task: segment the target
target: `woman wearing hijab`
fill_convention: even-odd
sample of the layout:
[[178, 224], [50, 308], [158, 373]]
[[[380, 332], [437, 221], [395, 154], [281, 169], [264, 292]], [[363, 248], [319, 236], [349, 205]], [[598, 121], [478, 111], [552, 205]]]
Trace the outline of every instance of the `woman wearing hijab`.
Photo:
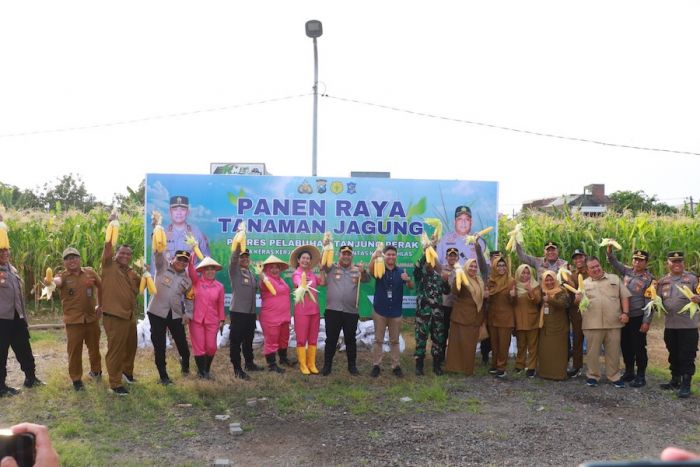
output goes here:
[[261, 301], [261, 309], [259, 317], [264, 337], [264, 353], [268, 366], [269, 371], [273, 371], [283, 374], [284, 370], [276, 364], [276, 352], [280, 357], [280, 363], [287, 361], [287, 350], [290, 332], [290, 290], [288, 284], [281, 278], [281, 273], [289, 267], [287, 263], [271, 254], [263, 263], [263, 272], [260, 277]]
[[560, 285], [556, 279], [556, 274], [550, 270], [543, 272], [542, 281], [542, 299], [541, 320], [542, 326], [539, 332], [537, 373], [539, 377], [554, 380], [563, 380], [567, 378], [568, 350], [567, 342], [569, 329], [567, 310], [569, 305], [569, 295]]
[[521, 264], [517, 269], [515, 275], [515, 285], [510, 292], [515, 301], [514, 311], [517, 342], [516, 372], [520, 372], [526, 368], [528, 377], [534, 377], [537, 363], [537, 350], [540, 322], [540, 316], [541, 290], [538, 283], [535, 279], [532, 268], [526, 264]]
[[452, 283], [452, 292], [455, 298], [450, 319], [451, 320], [449, 333], [445, 371], [463, 373], [468, 376], [473, 375], [480, 327], [484, 320], [484, 314], [482, 310], [484, 300], [487, 295], [482, 278], [478, 274], [478, 267], [475, 259], [469, 259], [464, 266], [468, 280], [468, 284], [463, 284], [458, 291], [455, 283]]
[[498, 377], [504, 378], [512, 332], [515, 325], [513, 302], [509, 292], [515, 284], [511, 277], [506, 260], [500, 256], [495, 256], [492, 260], [491, 272], [488, 280], [489, 302], [489, 307], [487, 321], [492, 350], [492, 368], [488, 371]]
[[222, 329], [225, 321], [224, 304], [224, 287], [222, 283], [216, 280], [216, 273], [223, 267], [211, 257], [206, 257], [195, 267], [194, 262], [197, 255], [192, 255], [188, 270], [189, 275], [193, 285], [192, 289], [194, 293], [193, 315], [189, 323], [190, 336], [199, 378], [211, 379], [210, 368], [217, 349], [217, 332]]
[[[318, 293], [316, 288], [320, 285], [319, 279], [313, 272], [313, 268], [319, 264], [321, 255], [319, 250], [314, 245], [303, 245], [296, 248], [291, 254], [290, 263], [295, 270], [292, 276], [292, 282], [297, 291], [295, 296], [294, 315], [297, 350], [297, 356], [301, 373], [306, 375], [319, 373], [316, 364], [316, 355], [320, 321], [320, 310], [318, 302]], [[303, 292], [301, 288], [307, 288]]]

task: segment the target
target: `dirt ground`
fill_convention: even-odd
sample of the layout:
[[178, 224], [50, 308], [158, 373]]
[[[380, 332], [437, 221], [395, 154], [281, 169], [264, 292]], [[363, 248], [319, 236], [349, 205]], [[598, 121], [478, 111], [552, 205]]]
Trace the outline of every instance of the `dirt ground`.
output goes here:
[[[665, 377], [660, 370], [650, 371], [647, 387], [618, 389], [604, 382], [597, 388], [586, 387], [583, 377], [557, 383], [511, 373], [503, 380], [493, 378], [481, 367], [478, 375], [468, 378], [454, 375], [435, 378], [447, 387], [451, 403], [447, 409], [427, 408], [415, 401], [406, 402], [402, 411], [354, 414], [343, 407], [327, 406], [315, 418], [296, 413], [284, 414], [270, 400], [254, 406], [231, 407], [236, 419], [241, 421], [245, 431], [243, 435], [233, 436], [228, 433], [229, 425], [203, 416], [195, 436], [184, 438], [173, 437], [159, 448], [163, 465], [205, 465], [221, 457], [236, 465], [575, 465], [588, 460], [657, 458], [663, 448], [671, 444], [700, 452], [700, 397], [696, 384], [691, 399], [681, 400], [657, 386]], [[138, 438], [114, 462], [135, 465], [152, 463], [152, 448], [144, 447]], [[370, 393], [376, 388], [390, 386], [395, 378], [386, 371], [377, 380], [367, 377], [370, 367], [369, 352], [361, 352], [359, 356], [362, 383]], [[665, 370], [667, 356], [658, 325], [649, 336], [649, 351], [652, 365]], [[41, 355], [40, 366], [65, 365], [65, 354], [57, 351]], [[417, 381], [410, 366], [405, 366], [405, 381]], [[19, 381], [21, 374], [10, 359], [12, 379]], [[406, 331], [407, 352], [414, 347], [412, 336]], [[219, 361], [219, 373], [230, 372], [224, 361]], [[343, 372], [344, 354], [335, 357], [340, 360], [338, 373]], [[404, 353], [404, 364], [410, 363], [410, 352]]]

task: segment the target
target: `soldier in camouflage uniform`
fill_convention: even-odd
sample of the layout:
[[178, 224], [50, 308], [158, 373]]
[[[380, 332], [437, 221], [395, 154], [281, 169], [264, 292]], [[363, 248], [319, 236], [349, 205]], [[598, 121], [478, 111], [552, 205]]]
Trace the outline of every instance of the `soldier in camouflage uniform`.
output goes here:
[[413, 273], [417, 283], [416, 303], [415, 338], [416, 342], [415, 351], [416, 367], [415, 371], [417, 376], [423, 376], [423, 372], [427, 341], [429, 334], [432, 342], [431, 351], [433, 359], [433, 370], [436, 375], [442, 375], [443, 371], [441, 367], [446, 339], [444, 316], [444, 312], [442, 307], [443, 295], [450, 292], [449, 284], [441, 277], [441, 266], [437, 262], [434, 268], [428, 264], [424, 253], [415, 265]]

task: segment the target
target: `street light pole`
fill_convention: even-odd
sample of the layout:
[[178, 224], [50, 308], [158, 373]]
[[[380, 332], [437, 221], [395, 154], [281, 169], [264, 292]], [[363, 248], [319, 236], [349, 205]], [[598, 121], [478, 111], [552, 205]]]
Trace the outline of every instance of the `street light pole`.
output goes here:
[[313, 94], [314, 98], [313, 103], [313, 119], [312, 142], [312, 176], [317, 177], [317, 125], [318, 103], [318, 61], [317, 38], [321, 36], [323, 32], [321, 22], [317, 20], [311, 20], [306, 23], [305, 27], [307, 36], [313, 39], [314, 55], [314, 77]]

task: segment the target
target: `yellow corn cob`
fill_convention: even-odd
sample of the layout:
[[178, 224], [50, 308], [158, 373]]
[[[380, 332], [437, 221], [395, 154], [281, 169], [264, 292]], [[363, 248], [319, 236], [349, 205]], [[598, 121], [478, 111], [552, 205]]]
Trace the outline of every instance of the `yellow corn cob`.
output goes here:
[[557, 274], [557, 278], [560, 283], [562, 283], [570, 279], [571, 275], [571, 273], [566, 267], [562, 267], [558, 270]]
[[488, 228], [483, 229], [475, 234], [473, 235], [469, 235], [465, 237], [465, 243], [468, 245], [476, 242], [476, 239], [477, 235], [482, 237], [487, 234], [493, 230], [493, 227], [486, 227]]
[[645, 290], [644, 295], [644, 297], [647, 298], [652, 299], [652, 300], [656, 298], [657, 294], [654, 283], [653, 283]]
[[53, 274], [52, 268], [48, 267], [46, 270], [46, 281], [48, 282], [52, 282], [54, 277]]
[[696, 293], [699, 294], [700, 294], [700, 283], [699, 283], [696, 289]]
[[573, 287], [567, 283], [564, 283], [563, 286], [564, 287], [569, 291], [575, 294], [580, 292], [579, 291], [579, 290]]
[[119, 230], [119, 221], [115, 219], [109, 222], [106, 232], [105, 238], [105, 242], [110, 242], [114, 246], [116, 246], [118, 240]]
[[516, 248], [516, 244], [522, 244], [524, 240], [522, 233], [522, 223], [517, 223], [514, 229], [508, 233], [509, 237], [510, 237], [508, 242], [506, 246], [506, 250], [513, 252]]
[[237, 227], [237, 231], [232, 241], [231, 246], [231, 251], [235, 251], [236, 248], [240, 246], [240, 250], [241, 252], [245, 251], [247, 245], [246, 232], [246, 228], [245, 224], [242, 220]]
[[619, 244], [619, 243], [612, 239], [608, 238], [603, 238], [600, 244], [600, 247], [606, 247], [610, 245], [617, 250], [622, 250], [622, 248]]
[[307, 286], [307, 277], [305, 272], [302, 272], [301, 276], [300, 287], [302, 288], [306, 288]]
[[464, 270], [459, 264], [456, 264], [455, 269], [455, 284], [458, 291], [462, 290], [461, 289], [462, 285], [467, 286], [468, 282], [468, 279]]
[[146, 282], [147, 282], [146, 279], [145, 275], [142, 275], [139, 287], [139, 293], [142, 294], [143, 294], [145, 289], [147, 285]]
[[375, 260], [374, 265], [374, 275], [376, 279], [381, 279], [383, 276], [385, 272], [385, 267], [384, 260], [383, 256], [379, 255]]
[[677, 289], [690, 301], [677, 313], [681, 314], [687, 311], [691, 319], [694, 317], [695, 313], [700, 312], [700, 305], [692, 301], [693, 293], [689, 287], [685, 285], [682, 287], [676, 285]]
[[204, 259], [204, 256], [201, 251], [198, 245], [197, 241], [191, 233], [188, 233], [185, 240], [186, 244], [190, 245], [192, 248], [195, 254], [200, 261]]
[[150, 294], [155, 295], [157, 292], [156, 286], [150, 273], [146, 271], [143, 273], [140, 284], [139, 291], [142, 294], [146, 288]]
[[8, 249], [10, 248], [10, 244], [8, 234], [8, 228], [6, 224], [1, 220], [0, 221], [0, 249]]
[[330, 232], [325, 232], [323, 238], [323, 250], [322, 254], [321, 265], [329, 268], [333, 265], [333, 260], [334, 250], [332, 242], [332, 237]]
[[578, 290], [579, 292], [583, 292], [584, 290], [584, 279], [582, 275], [583, 274], [578, 274]]
[[161, 253], [165, 251], [167, 247], [167, 237], [165, 231], [161, 225], [155, 225], [152, 238], [152, 245], [154, 252]]
[[261, 278], [263, 283], [271, 294], [271, 295], [276, 296], [276, 291], [274, 287], [267, 276], [264, 273], [260, 275]]
[[195, 293], [194, 288], [192, 288], [188, 290], [185, 296], [187, 300], [193, 300], [195, 296]]

